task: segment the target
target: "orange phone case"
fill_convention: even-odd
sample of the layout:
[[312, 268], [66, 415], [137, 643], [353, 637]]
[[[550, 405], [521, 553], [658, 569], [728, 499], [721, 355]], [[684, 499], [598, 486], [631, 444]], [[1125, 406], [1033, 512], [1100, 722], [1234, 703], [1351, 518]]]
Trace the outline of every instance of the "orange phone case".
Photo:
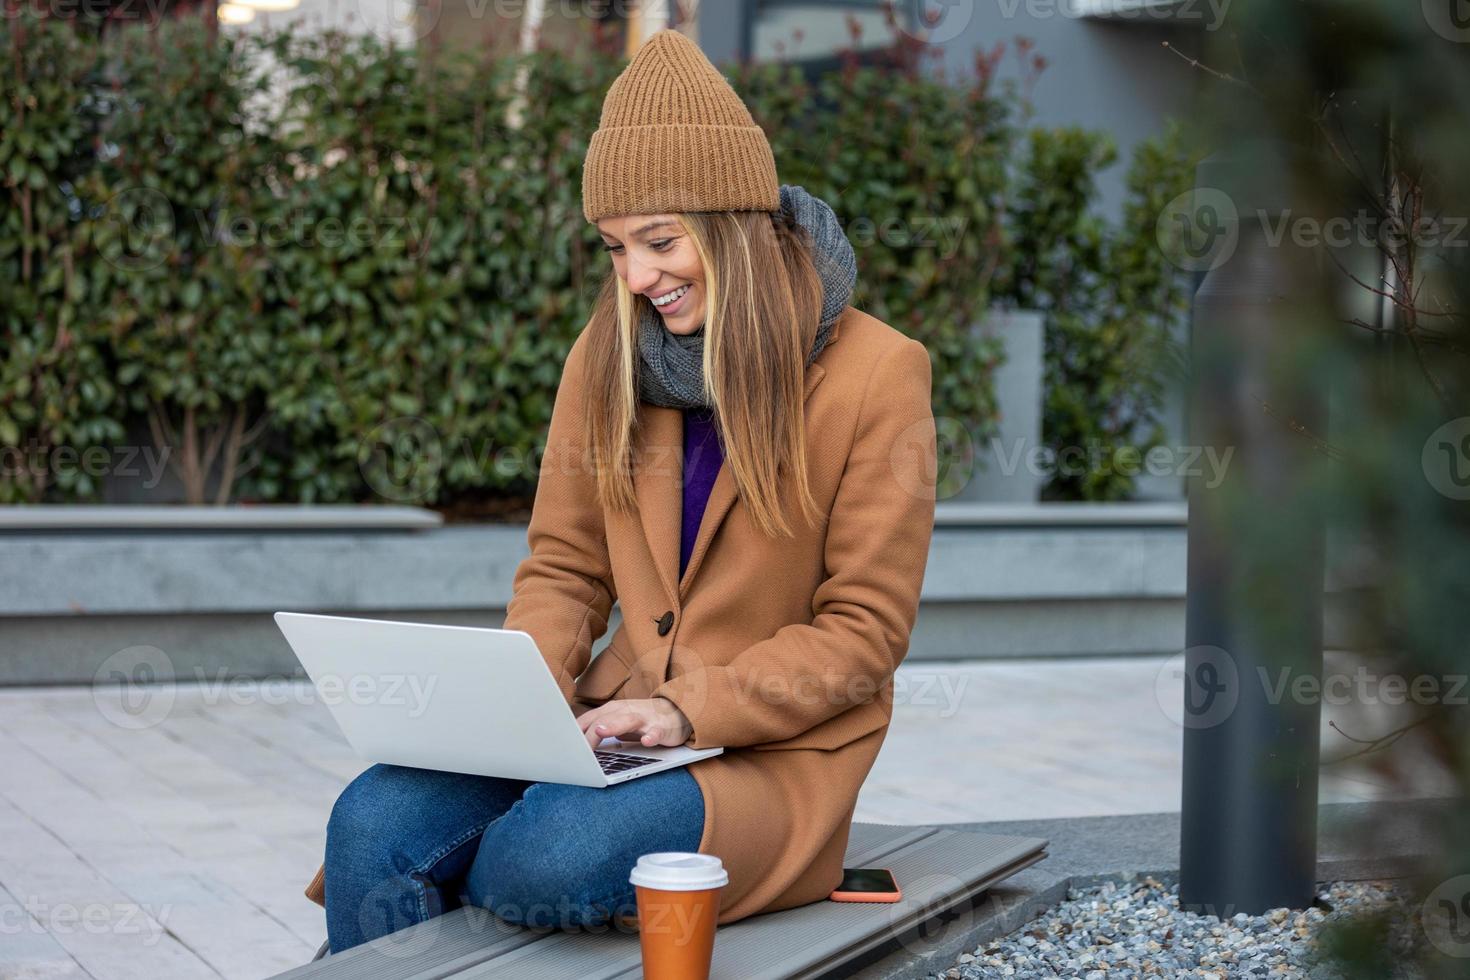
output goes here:
[[832, 901], [845, 902], [874, 903], [894, 903], [902, 900], [902, 891], [891, 869], [885, 869], [894, 879], [894, 883], [898, 891], [890, 893], [883, 892], [845, 891], [839, 889], [833, 891], [828, 898]]

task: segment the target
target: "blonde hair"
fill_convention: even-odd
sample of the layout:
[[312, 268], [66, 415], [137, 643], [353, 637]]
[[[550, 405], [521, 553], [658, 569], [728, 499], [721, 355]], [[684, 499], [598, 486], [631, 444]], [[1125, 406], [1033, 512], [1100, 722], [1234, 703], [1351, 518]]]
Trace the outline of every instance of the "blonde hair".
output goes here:
[[[813, 262], [809, 235], [781, 212], [725, 211], [677, 214], [704, 265], [706, 302], [703, 361], [706, 396], [736, 488], [754, 524], [770, 536], [791, 534], [783, 503], [794, 496], [809, 527], [820, 515], [808, 481], [804, 402], [806, 359], [819, 328], [824, 288]], [[647, 297], [633, 293], [614, 271], [604, 281], [588, 325], [584, 384], [589, 449], [597, 476], [599, 503], [612, 510], [626, 512], [635, 506], [632, 465], [637, 444], [637, 323], [652, 307]]]

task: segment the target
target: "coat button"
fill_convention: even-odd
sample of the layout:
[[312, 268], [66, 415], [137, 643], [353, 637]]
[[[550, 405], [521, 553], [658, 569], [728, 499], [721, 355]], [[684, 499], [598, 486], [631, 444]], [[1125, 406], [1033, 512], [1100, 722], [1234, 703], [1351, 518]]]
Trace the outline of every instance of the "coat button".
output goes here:
[[658, 621], [658, 634], [661, 636], [667, 635], [671, 629], [674, 621], [674, 613], [671, 611], [666, 611]]

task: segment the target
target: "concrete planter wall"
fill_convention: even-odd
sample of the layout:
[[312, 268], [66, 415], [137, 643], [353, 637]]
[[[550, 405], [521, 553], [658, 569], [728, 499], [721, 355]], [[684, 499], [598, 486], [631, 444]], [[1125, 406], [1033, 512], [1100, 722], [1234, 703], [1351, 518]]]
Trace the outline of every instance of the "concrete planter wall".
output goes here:
[[[412, 508], [0, 508], [9, 561], [0, 565], [0, 684], [90, 683], [109, 657], [132, 646], [152, 646], [163, 652], [179, 678], [297, 674], [295, 658], [269, 618], [277, 610], [316, 611], [377, 618], [489, 626], [501, 625], [516, 568], [527, 552], [525, 525], [438, 526], [437, 515]], [[941, 503], [910, 656], [911, 660], [1170, 652], [1183, 642], [1184, 510], [1178, 506], [993, 505]]]
[[[0, 508], [0, 532], [6, 535], [7, 561], [0, 564], [0, 684], [91, 683], [112, 655], [140, 645], [161, 650], [176, 677], [192, 680], [298, 675], [298, 665], [270, 617], [277, 610], [314, 611], [388, 619], [486, 626], [501, 625], [516, 568], [527, 552], [525, 525], [440, 526], [438, 515], [413, 508]], [[909, 661], [1051, 656], [1170, 655], [1183, 647], [1186, 540], [1184, 504], [986, 504], [940, 503]], [[1354, 582], [1328, 594], [1327, 644], [1349, 647], [1344, 631]]]
[[1034, 311], [993, 311], [974, 329], [975, 337], [998, 338], [1003, 345], [1004, 359], [995, 376], [996, 394], [1000, 418], [997, 436], [982, 440], [972, 438], [976, 466], [968, 482], [949, 499], [958, 502], [1032, 503], [1038, 500], [1046, 477], [1036, 467], [1028, 465], [1031, 453], [1042, 445], [1042, 412], [1044, 392], [1044, 342], [1045, 314]]

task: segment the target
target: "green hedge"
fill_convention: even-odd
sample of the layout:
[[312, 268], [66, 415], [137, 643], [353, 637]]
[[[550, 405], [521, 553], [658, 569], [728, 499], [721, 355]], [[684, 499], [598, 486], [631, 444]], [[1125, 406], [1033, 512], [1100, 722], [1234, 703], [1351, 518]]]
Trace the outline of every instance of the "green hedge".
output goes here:
[[[8, 203], [0, 220], [0, 282], [6, 355], [0, 379], [0, 444], [42, 464], [17, 467], [11, 452], [0, 475], [0, 502], [95, 500], [105, 467], [137, 432], [167, 459], [193, 501], [413, 501], [457, 511], [523, 501], [534, 491], [538, 456], [565, 353], [584, 321], [606, 263], [597, 234], [581, 217], [580, 165], [619, 59], [595, 52], [533, 55], [522, 126], [506, 124], [517, 61], [468, 51], [388, 48], [372, 37], [332, 34], [210, 35], [192, 19], [85, 38], [64, 21], [20, 16], [0, 24], [13, 97], [0, 101], [0, 173]], [[990, 93], [987, 78], [955, 85], [906, 67], [851, 66], [809, 85], [787, 66], [739, 68], [732, 79], [771, 135], [783, 181], [802, 184], [835, 205], [860, 253], [859, 305], [925, 342], [935, 360], [935, 415], [953, 420], [947, 453], [959, 455], [993, 431], [995, 345], [974, 341], [971, 328], [992, 300], [991, 273], [1008, 283], [1016, 249], [1052, 247], [1022, 227], [1019, 239], [1004, 208], [1018, 133], [1014, 95]], [[68, 463], [92, 454], [102, 469]], [[1070, 366], [1052, 380], [1066, 389]]]
[[1114, 163], [1118, 153], [1108, 134], [1071, 127], [1029, 131], [1008, 211], [1010, 256], [993, 284], [996, 302], [1047, 312], [1043, 430], [1046, 448], [1059, 455], [1069, 450], [1100, 462], [1098, 466], [1060, 467], [1044, 492], [1050, 498], [1107, 501], [1127, 499], [1138, 481], [1128, 465], [1116, 470], [1111, 463], [1131, 450], [1135, 463], [1165, 440], [1160, 415], [1168, 389], [1184, 390], [1185, 351], [1173, 334], [1187, 316], [1191, 281], [1169, 262], [1157, 221], [1170, 202], [1193, 187], [1196, 160], [1182, 126], [1171, 124], [1157, 137], [1139, 144], [1128, 172], [1122, 220], [1113, 225], [1097, 215], [1095, 174]]
[[103, 112], [94, 89], [96, 49], [63, 25], [7, 15], [0, 24], [5, 67], [0, 103], [0, 178], [4, 183], [5, 206], [0, 207], [0, 442], [0, 502], [35, 501], [49, 494], [54, 499], [86, 498], [98, 489], [85, 470], [57, 453], [78, 454], [122, 437], [120, 397], [108, 361], [109, 345], [96, 316], [104, 298], [92, 274], [98, 259], [75, 211], [76, 189], [95, 178], [97, 164], [93, 148]]
[[966, 83], [942, 84], [907, 62], [884, 70], [852, 67], [827, 74], [812, 85], [795, 66], [768, 63], [743, 67], [733, 80], [771, 140], [783, 181], [803, 186], [834, 206], [859, 254], [861, 273], [854, 304], [926, 344], [934, 364], [934, 409], [939, 422], [942, 463], [938, 493], [942, 499], [961, 489], [971, 470], [969, 456], [996, 428], [993, 372], [1002, 359], [999, 342], [976, 338], [973, 330], [989, 306], [989, 272], [1000, 262], [1007, 158], [1016, 135], [1013, 100], [988, 95], [989, 78], [977, 75]]

